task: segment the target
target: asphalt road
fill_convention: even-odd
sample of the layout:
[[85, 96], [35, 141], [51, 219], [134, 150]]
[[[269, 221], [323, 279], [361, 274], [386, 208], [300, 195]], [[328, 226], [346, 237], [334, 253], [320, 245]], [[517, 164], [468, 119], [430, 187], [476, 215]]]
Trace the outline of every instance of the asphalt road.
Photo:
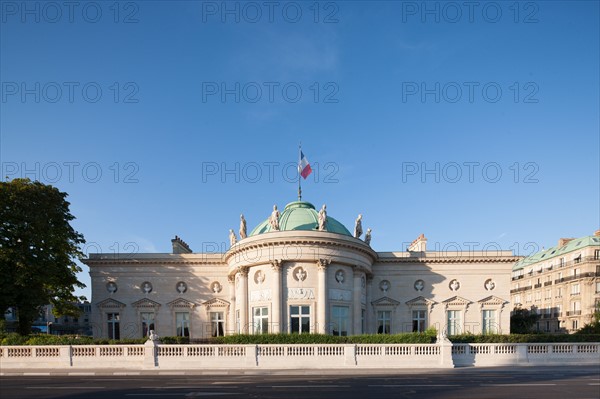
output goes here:
[[483, 399], [487, 398], [584, 399], [600, 399], [600, 366], [567, 366], [561, 367], [480, 368], [466, 368], [446, 370], [390, 371], [383, 370], [362, 372], [328, 371], [321, 373], [315, 370], [308, 372], [296, 371], [293, 376], [283, 372], [224, 373], [220, 375], [189, 374], [181, 372], [160, 372], [150, 375], [143, 373], [136, 375], [56, 375], [20, 376], [0, 376], [0, 399], [36, 398], [93, 399], [100, 398], [107, 399], [217, 397], [230, 398], [337, 398], [351, 399], [390, 398], [438, 398]]

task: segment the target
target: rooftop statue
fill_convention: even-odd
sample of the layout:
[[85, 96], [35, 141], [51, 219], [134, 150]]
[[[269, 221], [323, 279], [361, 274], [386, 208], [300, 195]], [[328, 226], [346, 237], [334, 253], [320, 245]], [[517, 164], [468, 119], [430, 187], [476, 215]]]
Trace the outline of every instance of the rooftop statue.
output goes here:
[[241, 214], [240, 217], [240, 226], [239, 231], [240, 239], [243, 239], [247, 237], [247, 230], [246, 221], [243, 214]]
[[371, 228], [368, 228], [365, 236], [364, 240], [367, 245], [370, 245], [371, 239], [371, 232], [372, 232]]
[[229, 233], [230, 246], [234, 246], [236, 243], [237, 239], [235, 234], [233, 230], [231, 229], [230, 228]]
[[318, 228], [321, 232], [326, 230], [327, 218], [326, 205], [324, 204], [318, 214]]
[[280, 228], [279, 227], [279, 220], [280, 214], [277, 208], [277, 204], [273, 206], [273, 211], [269, 219], [269, 223], [271, 227], [272, 230], [276, 230], [277, 232]]
[[362, 214], [359, 214], [355, 222], [354, 237], [359, 238], [362, 234], [363, 233], [362, 226], [362, 221], [361, 223], [362, 218]]

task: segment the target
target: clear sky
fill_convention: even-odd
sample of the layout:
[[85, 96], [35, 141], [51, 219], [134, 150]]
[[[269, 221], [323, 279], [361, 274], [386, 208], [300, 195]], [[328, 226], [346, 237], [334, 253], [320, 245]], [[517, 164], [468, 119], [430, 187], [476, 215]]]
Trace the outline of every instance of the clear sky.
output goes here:
[[[169, 252], [174, 235], [184, 238], [195, 252], [226, 246], [229, 228], [238, 229], [240, 212], [245, 214], [250, 230], [267, 217], [274, 203], [281, 209], [298, 196], [295, 169], [299, 141], [315, 172], [303, 184], [303, 198], [318, 207], [327, 203], [328, 213], [352, 229], [357, 213], [363, 213], [363, 226], [373, 228], [372, 246], [379, 251], [404, 250], [406, 244], [424, 232], [432, 249], [500, 247], [521, 255], [556, 244], [558, 238], [589, 235], [600, 226], [599, 57], [599, 1], [402, 2], [384, 1], [287, 2], [135, 1], [56, 2], [0, 1], [0, 157], [3, 178], [28, 177], [56, 186], [69, 194], [74, 227], [87, 238], [86, 252]], [[89, 284], [87, 268], [80, 279]]]

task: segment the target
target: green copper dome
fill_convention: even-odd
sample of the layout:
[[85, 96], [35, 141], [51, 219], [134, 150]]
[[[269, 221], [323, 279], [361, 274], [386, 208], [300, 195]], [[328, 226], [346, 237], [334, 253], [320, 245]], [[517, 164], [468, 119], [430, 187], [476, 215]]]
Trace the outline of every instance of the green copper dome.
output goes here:
[[[318, 213], [315, 208], [311, 203], [302, 201], [296, 201], [288, 204], [281, 213], [279, 219], [280, 231], [293, 231], [297, 230], [310, 231], [318, 231]], [[328, 232], [341, 234], [351, 236], [351, 233], [347, 230], [345, 226], [327, 214], [326, 231]], [[269, 223], [269, 218], [268, 218], [253, 229], [249, 236], [253, 236], [273, 231]]]

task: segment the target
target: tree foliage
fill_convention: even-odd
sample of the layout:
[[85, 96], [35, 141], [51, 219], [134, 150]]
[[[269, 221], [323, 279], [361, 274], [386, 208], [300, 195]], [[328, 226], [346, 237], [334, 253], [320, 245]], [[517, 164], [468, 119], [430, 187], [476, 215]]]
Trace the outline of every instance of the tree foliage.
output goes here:
[[75, 218], [70, 212], [66, 193], [60, 192], [57, 188], [27, 179], [16, 179], [6, 182], [0, 182], [0, 318], [4, 317], [5, 311], [10, 307], [16, 307], [19, 319], [19, 332], [27, 335], [30, 331], [32, 322], [38, 317], [40, 306], [53, 303], [55, 315], [77, 315], [80, 310], [72, 303], [86, 298], [74, 296], [75, 287], [84, 288], [84, 284], [78, 281], [76, 274], [82, 270], [74, 261], [83, 257], [80, 247], [85, 241], [82, 235], [73, 229], [69, 223]]
[[540, 319], [540, 315], [535, 312], [531, 310], [524, 309], [520, 307], [515, 307], [512, 313], [510, 320], [510, 332], [513, 334], [527, 334], [531, 332], [536, 323]]

